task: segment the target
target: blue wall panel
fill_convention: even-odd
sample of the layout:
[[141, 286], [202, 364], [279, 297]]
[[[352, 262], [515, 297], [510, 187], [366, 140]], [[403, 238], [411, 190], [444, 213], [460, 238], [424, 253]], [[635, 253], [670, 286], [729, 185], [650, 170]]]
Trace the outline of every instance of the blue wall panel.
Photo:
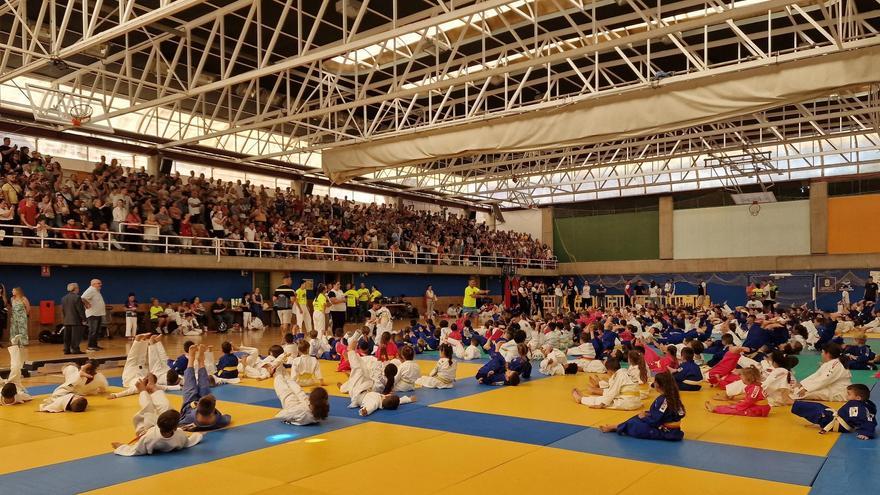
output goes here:
[[[77, 282], [84, 291], [92, 278], [100, 278], [104, 283], [103, 293], [108, 303], [123, 303], [129, 292], [136, 292], [139, 302], [148, 302], [151, 297], [158, 297], [162, 302], [177, 301], [198, 296], [204, 301], [211, 301], [217, 297], [232, 298], [252, 290], [253, 275], [249, 272], [243, 277], [241, 270], [200, 270], [125, 268], [51, 267], [51, 277], [41, 278], [40, 266], [4, 266], [0, 271], [0, 282], [9, 288], [20, 286], [34, 305], [41, 300], [52, 300], [59, 302], [65, 293], [67, 283]], [[438, 296], [462, 296], [469, 279], [468, 275], [358, 274], [354, 274], [354, 283], [376, 284], [385, 296], [423, 296], [427, 284], [432, 284]], [[313, 279], [315, 284], [324, 283], [335, 280], [337, 275], [332, 273], [291, 272], [296, 287], [301, 279]], [[496, 295], [502, 292], [501, 277], [483, 277], [483, 286]]]
[[76, 281], [84, 291], [92, 278], [100, 278], [104, 284], [103, 292], [106, 302], [118, 304], [123, 303], [129, 292], [136, 292], [139, 302], [148, 302], [150, 297], [156, 297], [164, 302], [199, 296], [204, 301], [210, 301], [218, 297], [230, 298], [237, 297], [252, 289], [252, 274], [244, 275], [238, 270], [139, 269], [72, 267], [51, 266], [51, 276], [47, 278], [41, 277], [39, 266], [4, 266], [0, 271], [0, 281], [9, 289], [16, 286], [21, 286], [33, 305], [42, 300], [54, 300], [57, 304], [66, 292], [66, 284]]

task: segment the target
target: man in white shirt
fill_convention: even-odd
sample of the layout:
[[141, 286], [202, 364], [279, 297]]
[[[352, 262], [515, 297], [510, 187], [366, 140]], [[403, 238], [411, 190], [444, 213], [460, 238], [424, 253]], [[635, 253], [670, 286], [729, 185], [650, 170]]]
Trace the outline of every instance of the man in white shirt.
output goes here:
[[92, 279], [90, 283], [90, 287], [82, 294], [81, 298], [85, 307], [88, 329], [88, 351], [97, 351], [102, 349], [97, 343], [98, 333], [101, 327], [102, 321], [106, 313], [106, 306], [102, 295], [100, 291], [102, 287], [102, 281], [98, 279]]

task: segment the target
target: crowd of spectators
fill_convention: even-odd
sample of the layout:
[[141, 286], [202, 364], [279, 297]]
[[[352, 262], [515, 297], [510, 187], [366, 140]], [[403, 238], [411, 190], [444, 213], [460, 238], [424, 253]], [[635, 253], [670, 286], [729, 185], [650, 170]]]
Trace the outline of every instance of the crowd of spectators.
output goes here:
[[[225, 181], [194, 174], [149, 175], [144, 169], [134, 170], [102, 156], [91, 173], [65, 173], [55, 159], [10, 144], [8, 137], [0, 147], [3, 163], [3, 183], [0, 192], [0, 224], [16, 224], [25, 236], [41, 238], [51, 246], [84, 249], [106, 249], [109, 241], [115, 249], [164, 250], [167, 243], [173, 251], [196, 252], [216, 246], [210, 238], [227, 240], [221, 244], [225, 255], [280, 255], [326, 260], [333, 256], [360, 261], [387, 261], [391, 257], [402, 263], [449, 264], [506, 264], [552, 258], [552, 250], [527, 234], [492, 229], [484, 223], [446, 212], [433, 212], [380, 204], [361, 204], [346, 199], [312, 196], [299, 197], [290, 189], [268, 188], [245, 181]], [[11, 235], [4, 238], [3, 245], [11, 245]]]

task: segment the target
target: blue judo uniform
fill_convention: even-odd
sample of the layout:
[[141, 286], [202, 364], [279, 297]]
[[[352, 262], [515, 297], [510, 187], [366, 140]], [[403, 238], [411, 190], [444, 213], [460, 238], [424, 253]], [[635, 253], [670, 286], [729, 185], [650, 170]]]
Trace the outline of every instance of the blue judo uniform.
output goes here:
[[805, 419], [811, 423], [819, 425], [826, 431], [837, 431], [843, 433], [849, 432], [874, 438], [877, 424], [876, 415], [877, 409], [875, 404], [869, 400], [851, 400], [847, 402], [837, 411], [821, 403], [802, 400], [796, 400], [792, 406], [791, 412]]
[[180, 418], [179, 425], [183, 428], [189, 431], [202, 431], [218, 429], [228, 426], [231, 421], [231, 416], [222, 414], [215, 409], [213, 421], [209, 424], [200, 424], [196, 422], [196, 413], [199, 400], [203, 397], [210, 395], [209, 375], [204, 368], [199, 368], [197, 381], [194, 368], [188, 367], [184, 373], [183, 404], [180, 413]]
[[683, 408], [675, 411], [669, 409], [665, 396], [659, 396], [653, 402], [644, 419], [636, 415], [617, 426], [617, 434], [644, 439], [679, 441], [684, 437], [678, 423], [686, 416]]

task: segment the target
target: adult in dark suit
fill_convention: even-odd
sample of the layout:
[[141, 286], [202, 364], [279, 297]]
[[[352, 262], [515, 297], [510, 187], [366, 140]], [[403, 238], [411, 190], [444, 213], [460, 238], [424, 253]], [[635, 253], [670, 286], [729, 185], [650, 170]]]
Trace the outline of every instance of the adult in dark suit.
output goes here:
[[63, 317], [62, 322], [65, 328], [63, 339], [64, 345], [64, 354], [84, 354], [79, 348], [83, 333], [84, 323], [86, 321], [85, 308], [79, 293], [79, 288], [77, 283], [70, 283], [67, 287], [68, 292], [61, 300]]

